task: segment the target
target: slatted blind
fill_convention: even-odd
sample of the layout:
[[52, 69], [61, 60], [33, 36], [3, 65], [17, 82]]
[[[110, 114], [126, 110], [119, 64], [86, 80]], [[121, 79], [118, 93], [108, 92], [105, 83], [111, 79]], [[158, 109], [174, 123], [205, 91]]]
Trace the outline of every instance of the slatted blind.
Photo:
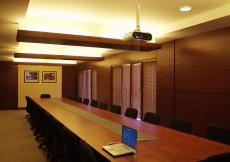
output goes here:
[[121, 66], [115, 66], [113, 67], [112, 68], [112, 77], [113, 75], [112, 80], [113, 78], [112, 82], [113, 86], [112, 84], [113, 87], [112, 98], [112, 104], [115, 105], [121, 105]]
[[143, 111], [142, 118], [146, 112], [156, 112], [156, 62], [154, 61], [150, 62], [146, 62], [144, 63], [143, 74]]
[[122, 114], [124, 114], [126, 109], [129, 107], [130, 107], [130, 64], [124, 64], [126, 65], [122, 65], [122, 79], [121, 77], [122, 81], [122, 105], [121, 103]]
[[90, 99], [88, 100], [91, 101], [91, 90], [92, 92], [91, 87], [91, 70], [86, 70], [86, 98]]
[[92, 99], [97, 100], [97, 70], [96, 69], [92, 69]]
[[78, 82], [79, 80], [78, 85], [78, 89], [79, 87], [78, 91], [78, 95], [79, 97], [83, 97], [82, 93], [83, 83], [83, 79], [82, 81], [83, 77], [83, 72], [81, 71], [80, 70], [79, 75]]
[[137, 109], [138, 111], [138, 116], [137, 118], [141, 119], [141, 90], [142, 92], [141, 87], [141, 82], [142, 78], [140, 77], [142, 77], [141, 72], [142, 74], [142, 63], [134, 63], [136, 64], [132, 64], [131, 77], [131, 107]]
[[87, 92], [86, 94], [87, 90], [86, 92], [87, 78], [87, 74], [86, 76], [87, 72], [86, 70], [83, 71], [82, 82], [83, 80], [82, 85], [82, 97], [83, 99], [87, 97]]

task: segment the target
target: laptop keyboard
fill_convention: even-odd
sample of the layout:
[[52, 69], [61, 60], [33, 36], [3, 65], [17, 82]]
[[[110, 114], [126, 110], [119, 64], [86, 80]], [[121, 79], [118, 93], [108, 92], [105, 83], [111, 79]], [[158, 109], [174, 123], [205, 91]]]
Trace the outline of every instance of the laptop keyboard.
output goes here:
[[114, 145], [109, 145], [117, 151], [121, 153], [125, 153], [132, 152], [132, 150], [122, 144], [112, 144]]

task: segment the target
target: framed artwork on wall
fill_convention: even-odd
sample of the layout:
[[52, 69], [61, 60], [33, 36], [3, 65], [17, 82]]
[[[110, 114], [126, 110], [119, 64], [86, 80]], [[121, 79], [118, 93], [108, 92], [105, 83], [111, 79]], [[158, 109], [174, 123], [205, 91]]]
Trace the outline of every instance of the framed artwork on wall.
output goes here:
[[56, 83], [57, 81], [57, 72], [55, 71], [42, 71], [42, 82], [45, 83]]
[[24, 82], [27, 83], [38, 83], [39, 81], [39, 71], [27, 70], [25, 70], [24, 73]]

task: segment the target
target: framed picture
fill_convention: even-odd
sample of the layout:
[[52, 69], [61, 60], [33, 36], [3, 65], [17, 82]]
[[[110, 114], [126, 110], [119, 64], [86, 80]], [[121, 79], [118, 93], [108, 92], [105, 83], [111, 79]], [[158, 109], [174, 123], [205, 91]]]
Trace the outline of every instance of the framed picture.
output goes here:
[[38, 83], [39, 81], [39, 71], [25, 70], [24, 73], [24, 82], [27, 83]]
[[45, 83], [56, 83], [57, 81], [57, 72], [55, 71], [42, 71], [42, 82]]

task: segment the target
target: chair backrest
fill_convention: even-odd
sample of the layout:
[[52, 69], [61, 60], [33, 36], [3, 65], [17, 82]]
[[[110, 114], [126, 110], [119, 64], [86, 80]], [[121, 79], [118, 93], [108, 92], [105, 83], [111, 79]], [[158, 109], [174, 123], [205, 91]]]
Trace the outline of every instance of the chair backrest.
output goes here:
[[81, 152], [82, 158], [83, 161], [86, 162], [97, 162], [96, 158], [92, 150], [89, 146], [84, 140], [80, 140], [79, 144]]
[[190, 120], [189, 122], [189, 120], [175, 117], [173, 117], [170, 122], [169, 127], [169, 128], [182, 132], [190, 134], [191, 132], [192, 125]]
[[209, 125], [206, 131], [206, 133], [205, 138], [218, 142], [219, 142], [230, 145], [230, 128], [218, 125], [212, 124], [210, 125]]
[[44, 139], [44, 141], [43, 141], [47, 148], [50, 148], [53, 142], [54, 134], [52, 123], [52, 116], [46, 111], [44, 112], [46, 119], [46, 128], [47, 126], [46, 133]]
[[90, 104], [90, 106], [97, 107], [98, 103], [98, 101], [96, 100], [92, 100]]
[[41, 93], [40, 98], [51, 98], [51, 95], [49, 94], [42, 94]]
[[82, 103], [82, 97], [77, 97], [76, 100], [77, 102]]
[[125, 112], [125, 116], [135, 119], [137, 118], [138, 114], [138, 110], [134, 108], [127, 108]]
[[100, 102], [98, 109], [99, 108], [105, 110], [107, 109], [107, 106], [108, 104], [104, 102]]
[[61, 123], [55, 118], [52, 118], [53, 127], [54, 133], [54, 137], [55, 135], [53, 142], [51, 151], [52, 159], [53, 162], [58, 162], [60, 159], [61, 158], [64, 145], [64, 138], [63, 134], [62, 127]]
[[204, 162], [230, 162], [230, 152], [225, 152], [227, 153], [216, 154], [218, 155], [213, 155], [207, 158], [206, 158]]
[[112, 105], [110, 111], [111, 112], [118, 114], [121, 114], [121, 106], [117, 105]]
[[70, 99], [76, 101], [76, 96], [74, 95], [72, 95]]
[[86, 105], [88, 105], [89, 101], [89, 99], [88, 98], [84, 98], [83, 102], [82, 103]]
[[145, 116], [144, 117], [143, 121], [154, 124], [159, 125], [160, 119], [160, 115], [152, 112], [146, 112]]
[[66, 127], [64, 125], [62, 128], [63, 134], [65, 145], [65, 151], [63, 159], [60, 161], [67, 162], [81, 161], [81, 154], [79, 146], [79, 142], [78, 139], [77, 139], [75, 134]]

